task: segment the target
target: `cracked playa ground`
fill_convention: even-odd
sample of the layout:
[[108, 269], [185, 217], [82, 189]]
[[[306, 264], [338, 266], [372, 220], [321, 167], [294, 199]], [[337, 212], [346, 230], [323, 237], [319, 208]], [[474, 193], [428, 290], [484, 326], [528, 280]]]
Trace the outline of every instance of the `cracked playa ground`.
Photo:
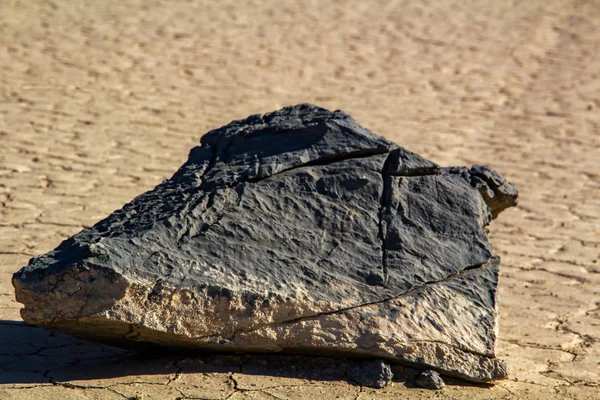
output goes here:
[[[428, 398], [476, 399], [481, 398], [600, 399], [600, 142], [600, 58], [600, 3], [594, 1], [462, 2], [432, 2], [427, 5], [401, 1], [360, 2], [254, 1], [249, 3], [180, 1], [32, 2], [9, 0], [0, 2], [0, 339], [0, 399], [174, 399], [179, 398], [252, 399], [345, 398], [349, 399]], [[412, 388], [413, 370], [396, 368], [397, 381], [383, 391], [360, 388], [344, 381], [344, 360], [235, 357], [142, 357], [23, 325], [9, 277], [33, 256], [52, 250], [61, 240], [98, 221], [133, 198], [171, 176], [203, 133], [235, 119], [301, 102], [312, 102], [331, 109], [341, 108], [371, 130], [442, 165], [469, 165], [484, 161], [502, 173], [521, 190], [519, 206], [507, 211], [490, 226], [491, 240], [502, 259], [500, 283], [500, 344], [497, 354], [509, 364], [511, 378], [491, 387], [470, 386], [456, 381], [439, 393]]]

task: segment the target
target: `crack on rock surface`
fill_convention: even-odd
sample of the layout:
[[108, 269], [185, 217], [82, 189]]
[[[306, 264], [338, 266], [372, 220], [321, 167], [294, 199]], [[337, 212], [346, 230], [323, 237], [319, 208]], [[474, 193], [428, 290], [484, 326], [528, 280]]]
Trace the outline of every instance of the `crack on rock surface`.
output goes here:
[[[260, 326], [256, 326], [249, 330], [240, 330], [233, 332], [233, 336], [240, 333], [247, 333], [271, 326], [277, 325], [294, 323], [312, 319], [317, 319], [320, 317], [332, 315], [367, 307], [386, 303], [392, 301], [401, 299], [410, 296], [415, 293], [436, 285], [441, 285], [446, 282], [466, 276], [472, 270], [485, 267], [485, 265], [477, 265], [468, 267], [461, 271], [438, 281], [425, 282], [424, 284], [414, 287], [408, 291], [396, 296], [372, 302], [315, 314], [300, 317], [287, 320], [283, 320]], [[438, 343], [453, 347], [457, 347], [445, 342], [430, 340], [414, 340], [409, 342]], [[457, 348], [461, 350], [469, 352], [478, 355], [486, 356], [486, 354], [479, 353], [475, 351]], [[201, 338], [217, 337], [221, 335], [210, 335]]]
[[485, 226], [505, 208], [516, 204], [517, 190], [496, 172], [482, 166], [443, 168], [361, 127], [347, 114], [304, 104], [233, 122], [206, 134], [174, 176], [138, 197], [103, 220], [61, 243], [54, 251], [34, 258], [13, 277], [17, 300], [26, 305], [21, 314], [27, 322], [114, 345], [142, 349], [156, 346], [190, 349], [257, 352], [317, 352], [378, 357], [407, 364], [433, 367], [442, 373], [476, 381], [486, 381], [506, 377], [506, 366], [494, 357], [497, 334], [497, 282], [499, 262], [485, 236]]

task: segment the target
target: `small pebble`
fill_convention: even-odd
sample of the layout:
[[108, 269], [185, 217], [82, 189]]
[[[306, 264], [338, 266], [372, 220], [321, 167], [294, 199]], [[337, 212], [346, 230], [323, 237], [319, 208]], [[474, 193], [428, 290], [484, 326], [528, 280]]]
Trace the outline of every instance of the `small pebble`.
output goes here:
[[371, 360], [369, 361], [365, 361], [355, 366], [348, 368], [347, 373], [348, 378], [361, 386], [364, 386], [372, 388], [384, 388], [390, 383], [393, 377], [393, 374], [389, 365], [382, 360]]
[[415, 383], [422, 388], [434, 390], [439, 390], [445, 387], [445, 384], [438, 372], [431, 370], [426, 370], [417, 376]]

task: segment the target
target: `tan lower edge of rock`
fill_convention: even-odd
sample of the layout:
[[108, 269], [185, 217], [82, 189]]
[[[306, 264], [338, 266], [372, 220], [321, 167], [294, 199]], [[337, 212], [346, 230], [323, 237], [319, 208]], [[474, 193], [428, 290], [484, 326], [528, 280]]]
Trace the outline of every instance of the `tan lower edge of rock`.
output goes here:
[[[115, 346], [130, 348], [134, 350], [147, 350], [153, 348], [161, 348], [173, 350], [205, 352], [266, 353], [277, 353], [342, 356], [347, 357], [372, 357], [383, 358], [393, 362], [416, 368], [434, 368], [444, 375], [475, 382], [489, 382], [507, 377], [507, 368], [505, 363], [498, 359], [466, 352], [443, 343], [412, 342], [400, 343], [384, 343], [368, 349], [358, 347], [355, 343], [341, 342], [312, 346], [305, 345], [281, 338], [274, 341], [272, 337], [254, 338], [255, 346], [250, 346], [247, 338], [235, 335], [231, 338], [214, 337], [198, 339], [155, 330], [121, 321], [108, 320], [102, 317], [92, 317], [76, 320], [62, 320], [37, 325], [44, 328], [58, 330], [88, 340], [92, 340]], [[259, 332], [251, 332], [255, 337]]]
[[[282, 352], [377, 357], [411, 366], [434, 368], [444, 374], [478, 382], [486, 382], [507, 377], [506, 363], [495, 358], [494, 348], [497, 324], [497, 311], [479, 304], [442, 282], [421, 287], [391, 299], [344, 309], [332, 304], [323, 305], [297, 298], [289, 301], [271, 301], [267, 308], [259, 306], [264, 302], [249, 302], [240, 295], [218, 296], [164, 287], [159, 290], [148, 283], [127, 283], [120, 275], [101, 270], [74, 268], [62, 275], [61, 281], [41, 280], [34, 291], [16, 284], [18, 298], [27, 305], [22, 311], [23, 320], [31, 324], [61, 331], [88, 340], [93, 340], [117, 346], [143, 350], [154, 345], [170, 349], [229, 352]], [[465, 271], [464, 277], [498, 267], [493, 263], [480, 269]], [[77, 289], [91, 277], [94, 283], [84, 292]], [[52, 286], [52, 298], [43, 297], [37, 292], [47, 292], [47, 286]]]

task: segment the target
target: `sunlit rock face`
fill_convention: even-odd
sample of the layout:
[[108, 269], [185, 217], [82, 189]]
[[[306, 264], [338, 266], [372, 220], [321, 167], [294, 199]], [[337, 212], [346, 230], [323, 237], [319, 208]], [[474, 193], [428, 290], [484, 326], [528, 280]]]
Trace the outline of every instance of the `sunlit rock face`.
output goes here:
[[53, 251], [33, 259], [13, 277], [17, 300], [25, 305], [21, 315], [28, 323], [123, 347], [150, 349], [154, 346], [193, 350], [284, 352], [372, 356], [412, 365], [433, 367], [442, 373], [476, 381], [489, 381], [507, 376], [505, 364], [494, 357], [498, 323], [497, 284], [499, 262], [486, 238], [484, 227], [504, 209], [516, 204], [517, 190], [495, 172], [483, 166], [443, 168], [369, 131], [344, 113], [304, 104], [237, 121], [207, 133], [173, 177], [135, 199], [100, 222], [63, 242]]

